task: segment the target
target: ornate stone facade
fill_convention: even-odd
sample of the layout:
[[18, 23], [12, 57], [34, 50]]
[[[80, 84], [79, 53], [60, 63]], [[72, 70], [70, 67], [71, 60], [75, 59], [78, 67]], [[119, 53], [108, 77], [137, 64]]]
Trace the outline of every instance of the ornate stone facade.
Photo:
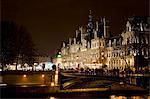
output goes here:
[[[63, 41], [63, 46], [61, 49], [62, 60], [61, 63], [61, 68], [65, 69], [72, 68], [101, 68], [106, 67], [104, 68], [111, 69], [116, 68], [123, 69], [127, 67], [129, 67], [132, 69], [136, 69], [140, 67], [147, 66], [149, 65], [149, 61], [150, 51], [149, 46], [150, 48], [150, 32], [148, 20], [149, 18], [140, 19], [140, 17], [133, 17], [128, 19], [126, 26], [126, 30], [117, 36], [113, 37], [108, 37], [107, 27], [107, 23], [105, 22], [105, 18], [102, 18], [101, 22], [97, 21], [95, 25], [93, 23], [92, 17], [90, 12], [88, 25], [86, 28], [80, 27], [79, 26], [79, 30], [76, 31], [76, 37], [72, 39], [70, 38], [69, 37], [69, 42], [68, 44], [64, 42]], [[147, 21], [142, 21], [145, 20]]]

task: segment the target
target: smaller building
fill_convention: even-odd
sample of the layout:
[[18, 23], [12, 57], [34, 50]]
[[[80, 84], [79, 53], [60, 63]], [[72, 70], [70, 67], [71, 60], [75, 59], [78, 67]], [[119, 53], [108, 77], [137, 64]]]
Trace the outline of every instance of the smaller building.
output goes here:
[[51, 61], [51, 57], [49, 56], [36, 56], [35, 60], [36, 60], [37, 63], [46, 62], [50, 62]]

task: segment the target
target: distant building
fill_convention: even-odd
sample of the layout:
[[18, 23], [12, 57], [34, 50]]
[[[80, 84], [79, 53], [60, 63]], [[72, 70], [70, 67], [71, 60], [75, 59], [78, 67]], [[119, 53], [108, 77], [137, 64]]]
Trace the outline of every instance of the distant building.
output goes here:
[[46, 62], [50, 62], [51, 61], [51, 57], [49, 56], [39, 56], [35, 57], [37, 63]]
[[150, 63], [148, 63], [150, 60], [150, 31], [150, 23], [148, 23], [150, 19], [150, 18], [144, 17], [132, 17], [128, 19], [126, 26], [126, 30], [117, 36], [111, 37], [111, 35], [109, 31], [109, 27], [106, 22], [105, 18], [101, 18], [100, 22], [97, 21], [94, 25], [94, 21], [93, 23], [91, 12], [90, 11], [88, 24], [86, 28], [82, 27], [79, 27], [79, 30], [76, 30], [76, 37], [74, 38], [69, 38], [69, 43], [67, 43], [63, 42], [63, 45], [61, 49], [61, 67], [66, 69], [71, 68], [102, 68], [104, 67], [108, 69], [115, 69], [113, 68], [126, 69], [124, 68], [129, 67], [132, 69], [137, 69], [141, 67], [148, 66]]

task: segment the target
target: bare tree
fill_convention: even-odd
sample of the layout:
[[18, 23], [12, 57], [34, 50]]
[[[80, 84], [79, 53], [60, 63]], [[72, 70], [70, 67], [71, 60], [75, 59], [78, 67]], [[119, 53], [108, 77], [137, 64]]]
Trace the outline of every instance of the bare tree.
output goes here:
[[0, 26], [1, 24], [1, 40], [2, 44], [1, 49], [1, 53], [2, 59], [1, 57], [2, 66], [5, 66], [7, 64], [11, 64], [15, 62], [18, 63], [18, 61], [21, 61], [22, 65], [24, 63], [32, 64], [34, 60], [34, 53], [35, 55], [34, 50], [35, 52], [34, 47], [34, 45], [32, 41], [31, 35], [30, 34], [24, 26], [20, 26], [15, 23], [16, 22], [8, 21], [1, 21]]

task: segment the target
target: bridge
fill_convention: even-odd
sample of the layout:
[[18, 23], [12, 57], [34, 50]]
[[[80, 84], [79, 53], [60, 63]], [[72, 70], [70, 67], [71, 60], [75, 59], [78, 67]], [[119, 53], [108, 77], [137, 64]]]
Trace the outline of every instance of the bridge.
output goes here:
[[[138, 78], [130, 77], [108, 76], [104, 75], [89, 74], [85, 74], [73, 71], [27, 71], [6, 71], [1, 74], [1, 88], [4, 89], [2, 93], [7, 94], [5, 93], [14, 95], [23, 94], [31, 94], [31, 93], [36, 95], [39, 94], [51, 94], [53, 93], [57, 95], [58, 94], [62, 94], [64, 95], [66, 93], [72, 94], [79, 93], [89, 93], [96, 92], [104, 93], [111, 94], [112, 92], [123, 93], [134, 93], [132, 92], [138, 93], [147, 92], [147, 87], [150, 84], [146, 84], [147, 86], [137, 86], [137, 82], [135, 80]], [[148, 78], [147, 76], [144, 82], [147, 82]], [[139, 80], [143, 81], [140, 79], [139, 79]]]
[[137, 86], [137, 82], [136, 81], [137, 77], [125, 76], [127, 77], [111, 76], [101, 75], [89, 74], [88, 75], [81, 73], [71, 71], [73, 72], [70, 72], [62, 71], [60, 77], [60, 89], [66, 92], [86, 92], [99, 91], [103, 92], [110, 91], [108, 92], [117, 91], [135, 92], [138, 90], [139, 91], [143, 91], [145, 90], [144, 86]]

